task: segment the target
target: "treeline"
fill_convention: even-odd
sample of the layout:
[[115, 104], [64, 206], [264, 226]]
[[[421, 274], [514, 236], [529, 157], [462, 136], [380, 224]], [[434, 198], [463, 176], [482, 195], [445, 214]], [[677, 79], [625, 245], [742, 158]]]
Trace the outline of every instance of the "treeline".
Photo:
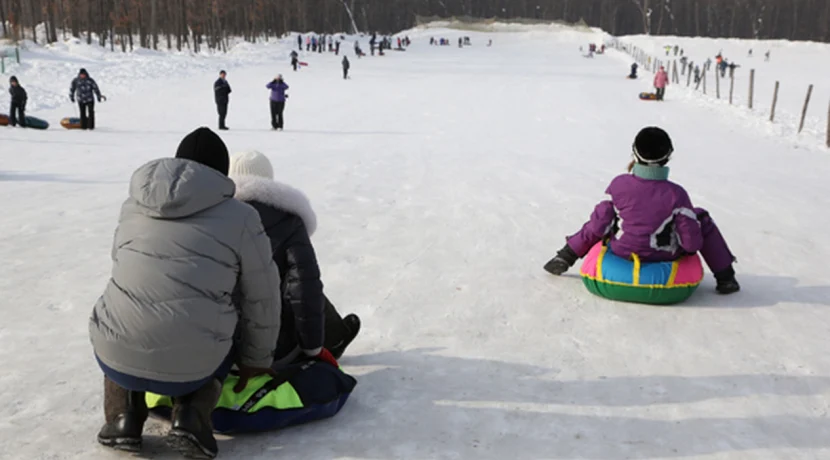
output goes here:
[[[228, 37], [237, 36], [253, 42], [281, 36], [290, 31], [314, 31], [320, 33], [348, 32], [354, 30], [393, 33], [413, 26], [418, 16], [497, 18], [527, 18], [550, 21], [581, 22], [601, 28], [615, 35], [639, 34], [699, 36], [830, 41], [830, 0], [0, 0], [0, 19], [4, 35], [19, 39], [28, 38], [40, 43], [50, 43], [73, 36], [114, 48], [131, 49], [135, 46], [150, 48], [189, 48], [197, 51], [204, 46], [214, 49], [225, 49]], [[46, 28], [33, 27], [42, 23]]]

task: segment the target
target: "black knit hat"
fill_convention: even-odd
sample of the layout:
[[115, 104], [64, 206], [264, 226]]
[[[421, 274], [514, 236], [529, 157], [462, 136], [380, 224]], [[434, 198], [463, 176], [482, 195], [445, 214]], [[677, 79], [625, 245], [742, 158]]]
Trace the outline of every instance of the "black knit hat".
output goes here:
[[218, 135], [206, 127], [201, 127], [187, 135], [181, 142], [176, 153], [176, 158], [189, 159], [210, 167], [227, 176], [229, 169], [229, 157], [226, 145]]
[[79, 75], [84, 75], [89, 76], [89, 75], [85, 68], [81, 68], [79, 72]]
[[673, 152], [673, 146], [670, 137], [663, 129], [656, 127], [646, 127], [639, 132], [636, 137], [633, 146], [633, 153], [637, 161], [642, 164], [651, 165], [665, 165], [669, 160]]
[[10, 83], [19, 83], [19, 82], [16, 76], [11, 76], [9, 80]]

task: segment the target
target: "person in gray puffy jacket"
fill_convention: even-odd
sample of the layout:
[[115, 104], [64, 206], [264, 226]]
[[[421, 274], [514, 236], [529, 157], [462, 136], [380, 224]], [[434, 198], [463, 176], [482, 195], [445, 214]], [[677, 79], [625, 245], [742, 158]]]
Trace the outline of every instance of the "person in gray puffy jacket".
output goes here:
[[[143, 393], [150, 392], [173, 397], [172, 427], [166, 438], [170, 447], [191, 458], [213, 458], [218, 451], [209, 417], [220, 396], [222, 382], [234, 363], [239, 367], [241, 392], [250, 377], [273, 372], [270, 367], [280, 328], [281, 298], [279, 276], [259, 214], [254, 208], [234, 199], [235, 183], [227, 177], [230, 159], [223, 141], [208, 128], [200, 128], [183, 139], [175, 158], [157, 159], [142, 166], [132, 174], [128, 199], [123, 203], [112, 249], [113, 266], [111, 279], [93, 310], [88, 328], [97, 361], [105, 374], [104, 405], [106, 423], [98, 435], [99, 443], [122, 450], [139, 451], [143, 426], [148, 414]], [[235, 308], [232, 297], [240, 300]]]

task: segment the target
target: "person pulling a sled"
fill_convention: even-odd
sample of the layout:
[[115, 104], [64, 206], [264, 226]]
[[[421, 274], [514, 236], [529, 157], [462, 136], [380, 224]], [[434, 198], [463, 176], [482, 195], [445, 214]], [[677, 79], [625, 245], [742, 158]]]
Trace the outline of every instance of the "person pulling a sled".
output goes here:
[[9, 80], [10, 84], [9, 92], [11, 96], [11, 101], [9, 118], [10, 124], [13, 127], [19, 123], [20, 127], [25, 128], [26, 126], [25, 110], [27, 102], [27, 94], [24, 88], [20, 85], [16, 76], [11, 76]]
[[293, 69], [293, 71], [297, 72], [299, 65], [299, 56], [297, 52], [296, 51], [292, 51], [290, 55], [291, 61], [291, 65]]
[[666, 86], [668, 85], [668, 76], [665, 67], [661, 66], [655, 76], [653, 84], [656, 90], [656, 100], [660, 101], [664, 100]]
[[730, 294], [740, 290], [732, 264], [735, 260], [722, 234], [706, 210], [694, 207], [684, 187], [668, 180], [669, 169], [666, 165], [673, 155], [673, 145], [667, 133], [658, 127], [647, 127], [639, 132], [633, 145], [633, 160], [629, 166], [629, 173], [614, 178], [605, 192], [611, 197], [595, 207], [590, 219], [579, 232], [567, 238], [567, 243], [543, 268], [554, 275], [562, 275], [600, 241], [607, 241], [608, 249], [618, 257], [629, 258], [635, 253], [644, 262], [674, 261], [699, 251], [716, 279], [718, 294]]
[[96, 96], [98, 102], [105, 101], [107, 97], [102, 96], [97, 83], [91, 78], [86, 70], [82, 68], [79, 72], [78, 76], [72, 80], [70, 91], [70, 100], [74, 103], [77, 95], [77, 101], [79, 105], [81, 124], [81, 129], [86, 130], [95, 130], [95, 104]]
[[266, 156], [259, 152], [250, 151], [235, 154], [231, 159], [229, 175], [236, 185], [235, 199], [248, 204], [258, 211], [271, 245], [271, 251], [265, 255], [272, 257], [278, 267], [281, 283], [276, 285], [281, 289], [283, 305], [281, 327], [279, 337], [274, 354], [274, 368], [278, 369], [297, 361], [312, 358], [320, 359], [337, 367], [337, 361], [360, 330], [360, 320], [354, 313], [342, 318], [324, 294], [319, 267], [314, 248], [310, 239], [317, 227], [317, 218], [307, 197], [300, 191], [275, 180], [272, 164]]
[[113, 271], [104, 292], [95, 305], [89, 321], [89, 334], [96, 359], [104, 374], [104, 423], [97, 440], [106, 447], [133, 452], [141, 449], [143, 427], [148, 415], [145, 392], [173, 397], [172, 424], [165, 440], [170, 447], [189, 458], [214, 458], [218, 450], [211, 423], [211, 413], [220, 398], [222, 383], [234, 363], [239, 368], [239, 392], [252, 377], [275, 374], [271, 366], [280, 328], [281, 300], [279, 274], [259, 215], [254, 208], [233, 198], [236, 187], [228, 177], [229, 157], [224, 142], [208, 128], [200, 128], [183, 138], [174, 158], [155, 159], [137, 169], [132, 175], [128, 198], [122, 206], [112, 249]]

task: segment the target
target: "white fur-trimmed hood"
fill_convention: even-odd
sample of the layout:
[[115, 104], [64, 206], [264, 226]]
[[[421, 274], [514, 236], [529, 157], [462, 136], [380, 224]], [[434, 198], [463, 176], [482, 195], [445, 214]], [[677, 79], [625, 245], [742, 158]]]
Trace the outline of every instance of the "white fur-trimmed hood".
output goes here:
[[299, 190], [285, 184], [257, 176], [246, 175], [242, 176], [231, 177], [236, 185], [235, 199], [245, 202], [256, 201], [298, 215], [302, 220], [310, 236], [314, 234], [317, 228], [317, 219], [307, 196]]

